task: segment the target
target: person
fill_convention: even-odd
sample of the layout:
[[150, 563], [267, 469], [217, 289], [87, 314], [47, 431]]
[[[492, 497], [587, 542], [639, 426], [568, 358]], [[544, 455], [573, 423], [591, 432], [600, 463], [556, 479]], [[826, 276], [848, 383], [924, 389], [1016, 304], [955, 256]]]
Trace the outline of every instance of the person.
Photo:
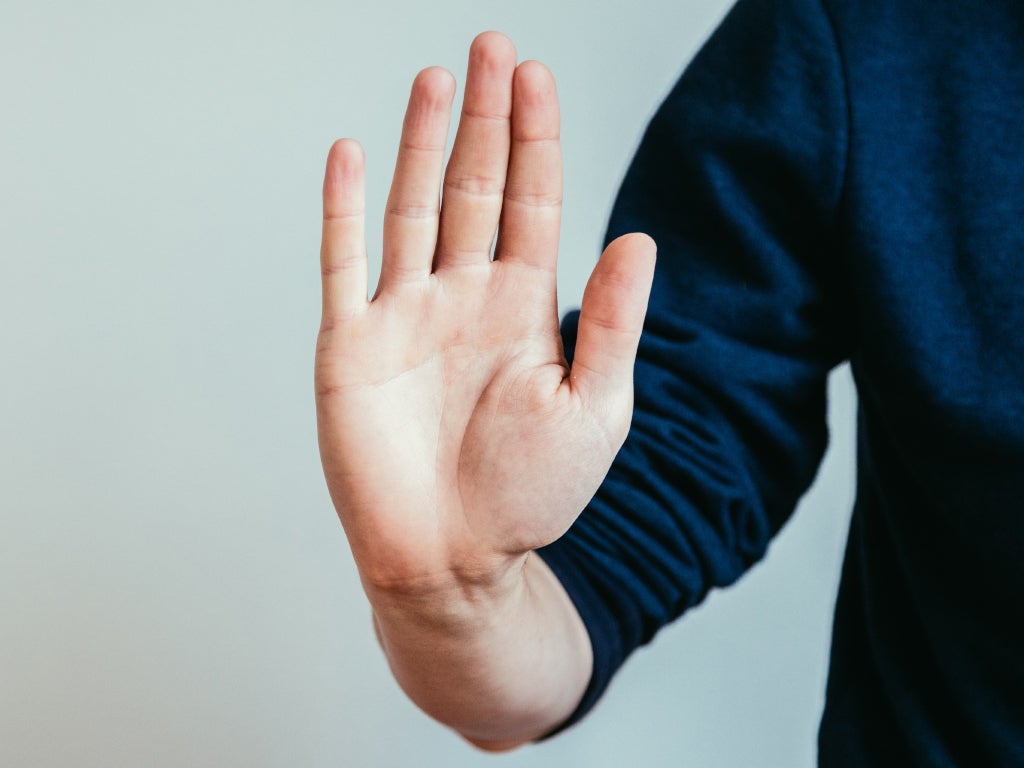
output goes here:
[[381, 282], [367, 301], [362, 154], [354, 141], [338, 141], [329, 154], [324, 185], [323, 316], [315, 362], [318, 426], [325, 476], [371, 604], [378, 637], [397, 681], [418, 706], [484, 749], [503, 749], [552, 734], [583, 717], [631, 651], [717, 586], [731, 583], [762, 555], [813, 477], [826, 443], [824, 379], [835, 364], [849, 359], [858, 388], [858, 490], [835, 615], [829, 679], [819, 738], [820, 765], [1024, 766], [1024, 334], [1024, 121], [1024, 8], [1009, 0], [739, 0], [669, 95], [648, 128], [612, 213], [608, 244], [587, 285], [580, 310], [558, 324], [554, 279], [561, 189], [556, 91], [550, 73], [536, 61], [518, 64], [508, 39], [486, 32], [471, 47], [463, 111], [450, 161], [443, 171], [445, 133], [455, 85], [444, 70], [425, 69], [413, 84], [387, 210]]

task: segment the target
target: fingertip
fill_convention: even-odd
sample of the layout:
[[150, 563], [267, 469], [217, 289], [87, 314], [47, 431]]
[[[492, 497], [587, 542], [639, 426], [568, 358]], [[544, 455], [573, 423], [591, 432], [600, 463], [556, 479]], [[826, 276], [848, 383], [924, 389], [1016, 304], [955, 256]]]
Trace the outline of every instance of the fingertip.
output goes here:
[[537, 60], [531, 59], [522, 62], [518, 65], [516, 74], [517, 78], [539, 83], [549, 82], [554, 85], [554, 77], [550, 69], [544, 64]]
[[599, 263], [603, 279], [624, 285], [633, 285], [638, 290], [648, 291], [653, 280], [657, 249], [655, 241], [649, 236], [643, 233], [630, 233], [618, 237], [607, 246]]
[[648, 234], [639, 232], [635, 232], [622, 235], [614, 239], [608, 246], [607, 250], [613, 251], [621, 258], [631, 258], [640, 261], [655, 261], [657, 254], [657, 244]]
[[455, 94], [455, 81], [453, 75], [443, 67], [433, 66], [420, 71], [413, 82], [403, 129], [403, 142], [411, 142], [416, 146], [442, 150], [448, 126], [448, 119]]
[[479, 33], [473, 40], [470, 47], [470, 61], [478, 63], [490, 62], [500, 64], [510, 64], [514, 66], [517, 56], [516, 48], [512, 40], [503, 33], [493, 30], [489, 30]]
[[439, 107], [451, 102], [454, 97], [456, 86], [454, 75], [445, 68], [438, 66], [431, 66], [420, 71], [414, 80], [413, 90], [427, 97]]
[[615, 301], [607, 301], [603, 298], [596, 302], [605, 311], [609, 311], [608, 318], [615, 317], [614, 321], [609, 322], [624, 328], [641, 328], [654, 276], [656, 256], [656, 244], [652, 238], [642, 233], [631, 233], [617, 238], [608, 245], [598, 262], [591, 279], [599, 297], [616, 295]]
[[330, 148], [326, 165], [323, 187], [324, 211], [326, 215], [334, 215], [336, 210], [344, 205], [344, 201], [354, 196], [354, 191], [361, 186], [364, 174], [365, 160], [363, 149], [357, 140], [347, 138], [343, 138], [335, 141]]
[[514, 74], [514, 83], [515, 101], [522, 106], [540, 107], [557, 106], [558, 97], [555, 80], [553, 75], [546, 65], [536, 60], [527, 60], [518, 65]]
[[330, 148], [328, 156], [328, 166], [343, 166], [362, 165], [365, 160], [363, 150], [359, 142], [351, 138], [340, 138], [333, 142]]
[[650, 235], [640, 232], [632, 233], [628, 236], [643, 244], [644, 247], [652, 258], [656, 257], [657, 249], [657, 243]]
[[429, 120], [438, 113], [446, 113], [452, 109], [452, 103], [455, 99], [455, 75], [441, 67], [428, 67], [417, 75], [413, 83], [413, 92], [410, 98], [410, 108], [407, 114], [407, 119], [412, 118], [417, 120], [425, 117]]
[[558, 140], [560, 133], [560, 118], [557, 92], [554, 79], [548, 67], [537, 61], [531, 60], [522, 63], [516, 69], [513, 80], [513, 137], [520, 141], [541, 140]]

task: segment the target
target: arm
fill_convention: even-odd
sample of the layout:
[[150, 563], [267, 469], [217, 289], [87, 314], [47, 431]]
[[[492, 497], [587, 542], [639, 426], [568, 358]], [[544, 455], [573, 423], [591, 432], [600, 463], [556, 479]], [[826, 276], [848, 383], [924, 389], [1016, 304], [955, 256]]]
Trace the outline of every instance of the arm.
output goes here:
[[653, 271], [654, 244], [646, 236], [623, 236], [604, 251], [584, 294], [574, 365], [568, 368], [558, 331], [555, 278], [561, 187], [557, 99], [549, 71], [534, 61], [517, 66], [509, 40], [487, 32], [473, 43], [461, 124], [444, 178], [444, 203], [437, 201], [453, 82], [442, 69], [424, 70], [413, 85], [386, 216], [381, 279], [375, 297], [367, 302], [362, 153], [354, 141], [338, 141], [329, 154], [324, 186], [323, 309], [315, 372], [319, 440], [325, 476], [373, 610], [376, 629], [397, 681], [420, 707], [482, 747], [502, 748], [544, 734], [572, 713], [590, 677], [589, 640], [576, 611], [550, 570], [531, 552], [563, 535], [599, 485], [627, 432], [632, 404], [632, 367]]
[[[848, 145], [845, 81], [831, 24], [818, 0], [740, 0], [685, 72], [654, 117], [625, 178], [609, 224], [609, 236], [641, 229], [659, 242], [658, 265], [635, 370], [635, 406], [629, 436], [597, 494], [566, 536], [540, 552], [574, 600], [591, 636], [595, 673], [574, 720], [591, 708], [630, 653], [715, 588], [731, 584], [760, 559], [813, 478], [826, 444], [825, 396], [828, 371], [853, 351], [852, 323], [858, 311], [849, 290], [843, 199]], [[564, 321], [564, 339], [570, 361], [578, 327], [572, 315]]]

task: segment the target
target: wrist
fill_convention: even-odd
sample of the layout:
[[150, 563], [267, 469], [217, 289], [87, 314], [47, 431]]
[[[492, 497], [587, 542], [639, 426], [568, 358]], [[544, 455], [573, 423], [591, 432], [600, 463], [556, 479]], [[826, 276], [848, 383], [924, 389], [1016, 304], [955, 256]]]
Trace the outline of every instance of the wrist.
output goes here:
[[375, 629], [396, 681], [417, 706], [483, 749], [502, 750], [547, 733], [568, 717], [577, 705], [591, 674], [592, 655], [586, 629], [557, 579], [537, 555], [529, 553], [501, 579], [456, 580], [457, 586], [434, 591], [375, 593], [373, 603]]
[[485, 631], [495, 618], [506, 613], [509, 607], [522, 598], [526, 585], [524, 567], [529, 553], [510, 557], [495, 558], [481, 565], [399, 578], [393, 576], [372, 579], [361, 573], [364, 590], [372, 607], [377, 631], [387, 651], [386, 639], [397, 629], [404, 635], [412, 628], [427, 635], [466, 636]]

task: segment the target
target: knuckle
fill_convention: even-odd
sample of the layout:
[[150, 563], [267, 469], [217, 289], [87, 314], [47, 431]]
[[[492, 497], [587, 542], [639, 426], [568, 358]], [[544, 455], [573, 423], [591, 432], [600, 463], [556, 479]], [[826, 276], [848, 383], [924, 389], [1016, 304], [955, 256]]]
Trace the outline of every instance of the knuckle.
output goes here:
[[396, 203], [388, 206], [387, 211], [387, 215], [408, 219], [426, 219], [438, 217], [439, 209], [436, 203], [423, 204], [411, 203]]
[[503, 179], [488, 175], [457, 172], [447, 174], [443, 188], [448, 192], [458, 192], [477, 197], [494, 197], [501, 196], [504, 191], [504, 183]]
[[562, 204], [562, 194], [539, 191], [510, 190], [505, 194], [505, 201], [531, 208], [560, 208]]

